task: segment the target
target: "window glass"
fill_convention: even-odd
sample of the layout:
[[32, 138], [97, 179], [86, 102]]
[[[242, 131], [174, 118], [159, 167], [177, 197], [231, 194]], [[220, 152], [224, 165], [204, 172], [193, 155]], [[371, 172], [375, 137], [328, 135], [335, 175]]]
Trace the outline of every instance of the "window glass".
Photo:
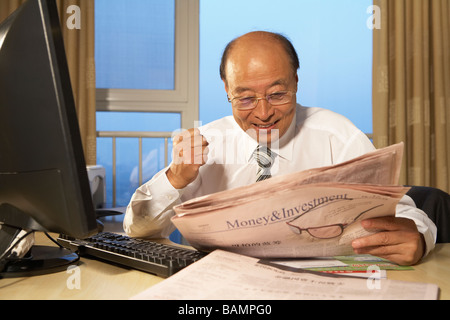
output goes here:
[[97, 88], [170, 90], [174, 90], [174, 78], [175, 0], [96, 0], [95, 14], [96, 24], [96, 74]]
[[181, 115], [178, 113], [162, 113], [140, 112], [120, 112], [102, 111], [96, 113], [97, 131], [162, 131], [171, 132], [181, 127]]

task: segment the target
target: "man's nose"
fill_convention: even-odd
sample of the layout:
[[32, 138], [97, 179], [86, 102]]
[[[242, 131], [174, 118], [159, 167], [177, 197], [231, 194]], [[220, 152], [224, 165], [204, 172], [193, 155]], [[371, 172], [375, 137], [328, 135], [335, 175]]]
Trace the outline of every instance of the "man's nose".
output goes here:
[[265, 99], [260, 99], [262, 100], [259, 100], [253, 112], [255, 116], [259, 119], [264, 121], [269, 119], [274, 113], [274, 109], [270, 103]]

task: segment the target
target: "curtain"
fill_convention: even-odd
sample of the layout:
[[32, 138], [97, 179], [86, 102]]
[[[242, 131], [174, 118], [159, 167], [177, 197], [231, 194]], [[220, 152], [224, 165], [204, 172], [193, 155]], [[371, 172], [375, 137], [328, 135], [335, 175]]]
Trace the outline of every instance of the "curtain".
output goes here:
[[[96, 113], [95, 84], [95, 37], [94, 15], [95, 1], [79, 0], [57, 0], [62, 31], [64, 39], [71, 80], [77, 111], [84, 152], [87, 165], [96, 165], [96, 121], [95, 117]], [[21, 5], [26, 0], [0, 0], [0, 21], [2, 21], [11, 13]], [[76, 26], [76, 22], [81, 23]]]
[[373, 31], [373, 139], [375, 146], [379, 148], [403, 141], [405, 145], [405, 153], [400, 183], [410, 185], [429, 186], [450, 192], [450, 0], [374, 0], [374, 5], [379, 7], [381, 25]]
[[25, 0], [4, 0], [0, 1], [0, 22], [4, 20], [7, 17], [16, 9], [22, 4], [27, 1]]

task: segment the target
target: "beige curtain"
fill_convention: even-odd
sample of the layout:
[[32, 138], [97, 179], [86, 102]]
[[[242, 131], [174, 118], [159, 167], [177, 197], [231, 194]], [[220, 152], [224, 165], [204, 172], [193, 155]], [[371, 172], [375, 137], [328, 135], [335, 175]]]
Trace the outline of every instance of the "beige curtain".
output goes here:
[[379, 29], [374, 28], [373, 69], [373, 116], [374, 144], [378, 148], [403, 141], [406, 147], [400, 184], [431, 186], [450, 192], [450, 0], [374, 0], [374, 5], [380, 8], [381, 24]]
[[1, 0], [0, 3], [0, 21], [2, 21], [7, 17], [16, 9], [22, 4], [27, 1], [23, 0]]
[[[87, 165], [92, 165], [96, 164], [96, 126], [95, 111], [96, 107], [95, 90], [95, 46], [94, 5], [95, 1], [87, 0], [57, 0], [58, 5], [62, 31], [64, 39], [71, 80], [78, 116], [80, 129], [86, 161]], [[0, 0], [0, 21], [2, 21], [11, 13], [21, 5], [26, 0]], [[67, 21], [74, 22], [73, 18], [77, 18], [80, 23], [80, 28], [71, 28], [67, 27]], [[79, 8], [80, 15], [78, 17], [76, 11], [67, 10], [72, 4]]]

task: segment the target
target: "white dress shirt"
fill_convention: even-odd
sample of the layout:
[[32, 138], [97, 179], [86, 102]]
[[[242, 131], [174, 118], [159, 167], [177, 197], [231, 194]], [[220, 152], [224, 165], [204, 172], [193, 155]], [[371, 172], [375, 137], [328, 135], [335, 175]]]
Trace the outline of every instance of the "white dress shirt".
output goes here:
[[[149, 181], [137, 189], [128, 206], [124, 221], [124, 229], [129, 236], [135, 237], [154, 238], [167, 237], [176, 229], [169, 219], [174, 215], [173, 206], [193, 198], [255, 183], [258, 166], [252, 154], [259, 144], [238, 126], [233, 117], [229, 116], [215, 121], [199, 128], [201, 133], [209, 143], [208, 162], [200, 168], [199, 175], [195, 181], [183, 189], [177, 190], [169, 182], [166, 175], [167, 168], [159, 172]], [[297, 106], [296, 114], [288, 130], [275, 147], [272, 142], [271, 150], [277, 154], [271, 170], [272, 177], [319, 167], [332, 165], [352, 159], [375, 149], [370, 140], [345, 117], [326, 109]], [[436, 228], [431, 220], [420, 210], [416, 208], [411, 198], [405, 196], [397, 207], [396, 216], [409, 218], [414, 220], [420, 232], [424, 235], [427, 247], [427, 254], [434, 246], [436, 235]]]

